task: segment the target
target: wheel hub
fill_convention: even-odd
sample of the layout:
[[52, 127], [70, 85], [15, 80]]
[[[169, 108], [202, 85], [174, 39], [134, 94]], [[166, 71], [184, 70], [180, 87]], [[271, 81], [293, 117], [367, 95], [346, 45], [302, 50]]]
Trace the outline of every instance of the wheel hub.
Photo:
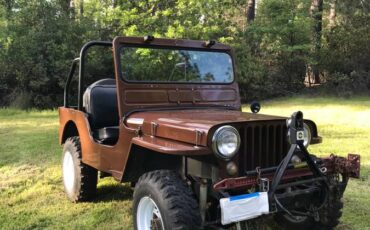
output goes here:
[[150, 197], [146, 196], [142, 198], [141, 197], [137, 210], [137, 221], [136, 219], [138, 230], [163, 230], [164, 228], [162, 217], [160, 212], [156, 204]]
[[72, 155], [68, 150], [67, 152], [65, 152], [63, 160], [63, 180], [64, 186], [67, 192], [70, 193], [74, 190], [73, 189], [75, 181], [75, 169], [73, 160]]

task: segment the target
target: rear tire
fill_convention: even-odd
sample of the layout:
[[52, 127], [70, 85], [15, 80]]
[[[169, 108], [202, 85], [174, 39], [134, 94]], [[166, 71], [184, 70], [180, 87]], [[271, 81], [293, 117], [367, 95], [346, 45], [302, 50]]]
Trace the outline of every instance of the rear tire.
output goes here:
[[199, 208], [191, 190], [185, 182], [176, 172], [168, 170], [159, 170], [155, 171], [149, 172], [141, 176], [135, 187], [133, 198], [133, 207], [134, 225], [136, 230], [159, 229], [169, 229], [173, 230], [180, 229], [200, 229], [202, 221], [201, 220]]
[[68, 198], [73, 202], [87, 201], [95, 197], [97, 185], [97, 170], [87, 165], [82, 162], [82, 157], [80, 141], [79, 137], [69, 137], [64, 144], [63, 153], [62, 168], [64, 189]]

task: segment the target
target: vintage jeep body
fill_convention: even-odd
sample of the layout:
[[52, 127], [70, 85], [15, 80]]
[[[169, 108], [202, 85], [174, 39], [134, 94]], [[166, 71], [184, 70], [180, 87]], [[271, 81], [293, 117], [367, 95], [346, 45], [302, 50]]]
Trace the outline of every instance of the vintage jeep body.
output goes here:
[[[63, 179], [65, 191], [69, 199], [75, 202], [88, 200], [94, 197], [97, 187], [97, 175], [100, 170], [100, 177], [111, 176], [120, 182], [130, 182], [134, 186], [133, 213], [135, 229], [172, 229], [227, 228], [235, 226], [239, 229], [253, 219], [263, 215], [274, 215], [279, 223], [288, 228], [332, 228], [338, 224], [342, 207], [341, 198], [349, 177], [359, 177], [360, 160], [358, 155], [349, 155], [347, 159], [335, 156], [319, 158], [309, 154], [305, 148], [310, 144], [321, 143], [315, 123], [310, 120], [304, 120], [302, 112], [296, 112], [289, 118], [257, 114], [260, 105], [253, 104], [251, 113], [242, 112], [232, 52], [229, 46], [211, 41], [178, 40], [174, 39], [158, 39], [151, 36], [139, 37], [116, 37], [113, 42], [89, 42], [82, 48], [80, 56], [74, 60], [65, 88], [64, 106], [59, 108], [60, 121], [59, 140], [64, 145], [63, 160]], [[86, 52], [94, 46], [102, 46], [112, 49], [115, 75], [103, 78], [84, 88]], [[77, 107], [69, 104], [69, 95], [71, 80], [79, 64]]]

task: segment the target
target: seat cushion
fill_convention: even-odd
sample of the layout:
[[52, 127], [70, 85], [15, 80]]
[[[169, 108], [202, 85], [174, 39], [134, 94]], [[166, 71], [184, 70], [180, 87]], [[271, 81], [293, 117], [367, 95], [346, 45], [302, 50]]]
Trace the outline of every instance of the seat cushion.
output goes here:
[[83, 106], [89, 118], [91, 129], [100, 129], [106, 127], [115, 126], [119, 126], [119, 118], [117, 100], [117, 95], [116, 84], [115, 79], [102, 79], [90, 85], [86, 90], [83, 96]]
[[94, 138], [101, 143], [106, 144], [113, 144], [117, 142], [119, 135], [119, 127], [117, 126], [113, 126], [109, 127], [106, 127], [98, 129], [95, 130], [93, 136], [94, 134]]

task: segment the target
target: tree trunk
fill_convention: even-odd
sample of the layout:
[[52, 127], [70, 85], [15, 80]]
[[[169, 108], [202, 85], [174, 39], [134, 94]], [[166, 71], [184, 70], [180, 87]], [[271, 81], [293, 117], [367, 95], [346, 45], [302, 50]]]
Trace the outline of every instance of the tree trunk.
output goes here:
[[320, 60], [321, 38], [322, 32], [322, 20], [323, 4], [323, 0], [312, 0], [311, 9], [311, 16], [313, 20], [312, 38], [313, 44], [313, 50], [315, 63], [312, 67], [313, 78], [314, 80], [313, 82], [317, 84], [320, 83], [320, 72], [318, 66], [318, 64]]
[[84, 0], [80, 0], [79, 4], [80, 12], [80, 17], [83, 17], [84, 11]]
[[247, 22], [250, 23], [254, 20], [255, 16], [255, 2], [256, 4], [255, 0], [248, 0], [247, 5], [246, 14], [247, 18]]
[[330, 4], [330, 8], [329, 21], [329, 28], [332, 29], [336, 26], [336, 0], [332, 0]]
[[69, 0], [69, 6], [68, 11], [71, 19], [75, 19], [75, 4], [74, 0]]
[[62, 9], [62, 11], [64, 14], [69, 16], [69, 18], [74, 19], [75, 17], [75, 4], [74, 0], [58, 0], [58, 2], [60, 5]]

